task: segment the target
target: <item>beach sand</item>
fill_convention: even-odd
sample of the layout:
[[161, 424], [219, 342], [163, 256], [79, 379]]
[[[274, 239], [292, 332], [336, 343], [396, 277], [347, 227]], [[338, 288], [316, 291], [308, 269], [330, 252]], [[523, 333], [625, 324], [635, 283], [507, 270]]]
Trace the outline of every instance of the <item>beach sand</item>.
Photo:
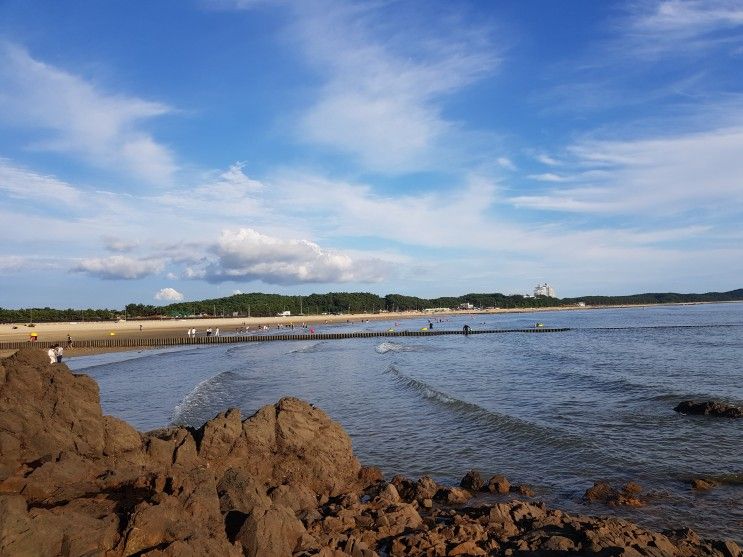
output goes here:
[[[92, 322], [36, 323], [34, 327], [29, 327], [25, 324], [0, 324], [0, 342], [29, 341], [31, 333], [36, 333], [38, 341], [47, 341], [58, 342], [64, 346], [69, 335], [73, 341], [73, 347], [65, 350], [65, 357], [71, 357], [106, 352], [129, 350], [143, 348], [74, 348], [75, 340], [90, 340], [115, 338], [170, 338], [186, 336], [186, 330], [194, 328], [202, 335], [207, 328], [214, 330], [219, 328], [221, 333], [232, 333], [249, 327], [249, 331], [254, 331], [265, 325], [274, 330], [280, 325], [315, 325], [357, 323], [374, 320], [400, 321], [414, 319], [437, 319], [459, 315], [479, 315], [503, 313], [523, 313], [590, 308], [574, 307], [500, 309], [478, 311], [452, 310], [432, 313], [419, 311], [367, 314], [339, 315], [312, 315], [281, 317], [190, 318], [182, 319], [140, 320]], [[6, 357], [15, 351], [0, 351], [0, 357]]]

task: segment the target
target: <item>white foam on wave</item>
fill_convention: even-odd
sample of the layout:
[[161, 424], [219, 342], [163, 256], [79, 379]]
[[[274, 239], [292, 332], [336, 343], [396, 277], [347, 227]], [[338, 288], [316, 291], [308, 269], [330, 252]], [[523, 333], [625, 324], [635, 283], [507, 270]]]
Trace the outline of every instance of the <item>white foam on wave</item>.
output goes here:
[[[205, 419], [209, 418], [216, 403], [225, 400], [232, 392], [232, 384], [241, 377], [233, 372], [225, 371], [204, 380], [195, 386], [193, 390], [186, 395], [180, 403], [175, 406], [170, 421], [171, 425], [189, 425], [194, 426], [202, 424], [192, 423], [195, 418]], [[205, 413], [209, 414], [204, 418]]]
[[391, 342], [383, 342], [376, 346], [375, 351], [380, 354], [383, 354], [389, 352], [397, 352], [402, 350], [403, 345], [397, 343]]

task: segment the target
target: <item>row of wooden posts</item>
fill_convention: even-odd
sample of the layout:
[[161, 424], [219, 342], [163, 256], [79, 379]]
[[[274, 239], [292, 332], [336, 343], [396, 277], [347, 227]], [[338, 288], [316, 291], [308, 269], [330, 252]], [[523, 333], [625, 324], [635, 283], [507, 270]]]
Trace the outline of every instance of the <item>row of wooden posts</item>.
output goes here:
[[[165, 338], [147, 337], [140, 338], [136, 337], [81, 340], [74, 340], [73, 347], [78, 348], [109, 348], [132, 347], [166, 347], [196, 345], [229, 344], [233, 343], [250, 342], [312, 340], [334, 340], [356, 338], [391, 337], [418, 337], [448, 335], [465, 335], [464, 330], [428, 330], [426, 331], [375, 331], [324, 333], [256, 334], [190, 337], [169, 337]], [[539, 328], [470, 330], [466, 333], [470, 335], [483, 334], [508, 333], [548, 333], [568, 331], [568, 328], [553, 328], [537, 327]], [[31, 347], [48, 348], [56, 344], [66, 345], [64, 339], [50, 341], [27, 341], [0, 342], [0, 350], [11, 350]]]

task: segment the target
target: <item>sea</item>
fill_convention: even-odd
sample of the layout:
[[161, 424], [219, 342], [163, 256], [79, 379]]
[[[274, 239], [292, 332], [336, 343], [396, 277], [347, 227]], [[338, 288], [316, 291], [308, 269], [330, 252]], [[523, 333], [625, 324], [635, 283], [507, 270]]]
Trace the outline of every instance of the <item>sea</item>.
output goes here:
[[[505, 474], [513, 484], [530, 484], [537, 500], [572, 513], [622, 517], [655, 529], [691, 527], [700, 535], [743, 542], [743, 420], [681, 415], [672, 409], [681, 401], [716, 399], [743, 406], [743, 302], [484, 315], [479, 314], [431, 318], [435, 330], [461, 330], [466, 323], [473, 330], [535, 327], [537, 321], [548, 327], [569, 327], [570, 331], [540, 334], [512, 333], [439, 336], [257, 342], [105, 354], [67, 359], [70, 368], [91, 375], [99, 384], [103, 410], [145, 431], [179, 423], [196, 427], [228, 408], [237, 406], [245, 417], [285, 396], [298, 397], [318, 406], [344, 427], [353, 440], [354, 451], [363, 464], [379, 466], [388, 478], [398, 473], [414, 479], [427, 474], [442, 483], [456, 486], [468, 470], [477, 469], [486, 481], [493, 474]], [[618, 487], [631, 480], [642, 486], [648, 503], [639, 509], [583, 503], [583, 493], [599, 479]], [[399, 321], [376, 321], [314, 326], [317, 332], [417, 330], [428, 326], [429, 317]], [[713, 479], [721, 485], [708, 491], [692, 491], [688, 481], [698, 477]], [[509, 496], [481, 495], [482, 503]]]

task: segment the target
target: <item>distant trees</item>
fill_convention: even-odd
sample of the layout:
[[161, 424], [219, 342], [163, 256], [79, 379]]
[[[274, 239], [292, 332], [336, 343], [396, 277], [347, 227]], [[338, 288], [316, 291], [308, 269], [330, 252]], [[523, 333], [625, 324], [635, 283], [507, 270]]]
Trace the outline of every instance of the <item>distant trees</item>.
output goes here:
[[649, 293], [625, 296], [587, 296], [574, 298], [526, 297], [519, 295], [506, 295], [499, 293], [472, 293], [456, 297], [443, 297], [428, 299], [397, 294], [389, 294], [383, 297], [367, 292], [335, 292], [298, 296], [258, 293], [239, 294], [227, 297], [188, 302], [180, 302], [162, 306], [128, 303], [123, 310], [101, 309], [71, 309], [36, 308], [14, 309], [0, 308], [0, 323], [14, 323], [115, 320], [121, 318], [143, 318], [162, 317], [171, 318], [195, 316], [244, 316], [267, 317], [285, 311], [290, 311], [292, 315], [375, 313], [381, 311], [414, 311], [437, 307], [454, 308], [468, 303], [477, 308], [527, 308], [568, 306], [583, 302], [588, 306], [727, 301], [743, 300], [743, 288], [727, 292], [713, 292], [701, 294]]

